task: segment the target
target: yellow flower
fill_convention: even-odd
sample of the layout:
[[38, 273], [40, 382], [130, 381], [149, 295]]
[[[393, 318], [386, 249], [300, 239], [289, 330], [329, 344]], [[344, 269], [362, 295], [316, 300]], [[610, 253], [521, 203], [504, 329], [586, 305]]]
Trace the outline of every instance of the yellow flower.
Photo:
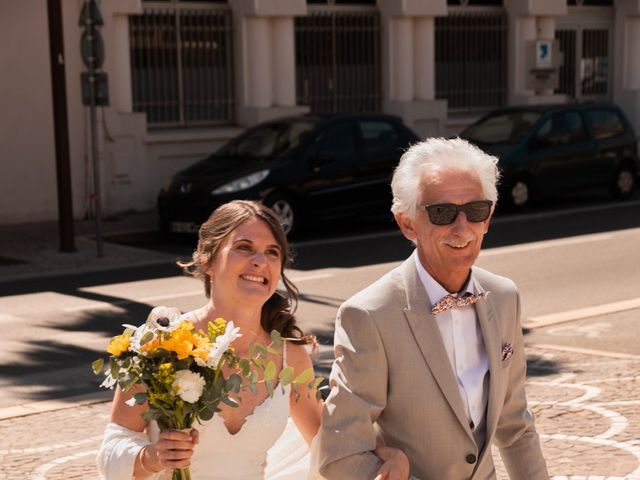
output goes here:
[[187, 358], [189, 356], [196, 356], [205, 359], [208, 352], [208, 340], [204, 336], [194, 333], [192, 328], [192, 324], [187, 321], [183, 321], [177, 329], [173, 331], [169, 337], [162, 340], [157, 348], [161, 348], [170, 351], [175, 352], [180, 360]]
[[120, 356], [120, 355], [128, 350], [130, 343], [130, 336], [124, 334], [115, 337], [111, 340], [107, 348], [107, 352], [116, 357]]
[[226, 325], [227, 321], [220, 317], [211, 322], [208, 323], [208, 331], [210, 339], [215, 340], [219, 336], [225, 334]]

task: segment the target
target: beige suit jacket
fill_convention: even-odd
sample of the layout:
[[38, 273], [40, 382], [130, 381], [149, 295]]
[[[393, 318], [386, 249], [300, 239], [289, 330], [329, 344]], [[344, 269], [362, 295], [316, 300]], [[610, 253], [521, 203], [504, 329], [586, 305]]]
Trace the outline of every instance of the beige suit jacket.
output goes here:
[[[413, 258], [409, 258], [401, 265], [344, 303], [338, 312], [335, 331], [335, 360], [330, 378], [331, 391], [325, 404], [321, 428], [313, 446], [312, 470], [330, 480], [373, 479], [382, 463], [372, 452], [376, 444], [376, 435], [381, 435], [387, 445], [402, 449], [409, 456], [412, 475], [421, 480], [491, 479], [496, 476], [489, 447], [479, 452], [467, 420], [455, 377], [434, 317], [430, 311], [431, 303], [419, 278]], [[540, 480], [549, 478], [531, 413], [528, 409], [524, 388], [526, 364], [520, 320], [520, 304], [517, 289], [511, 280], [474, 267], [477, 292], [490, 292], [475, 305], [489, 361], [490, 387], [486, 419], [486, 445], [496, 444], [511, 478], [515, 480]], [[507, 342], [513, 346], [514, 354], [503, 362], [502, 349]]]

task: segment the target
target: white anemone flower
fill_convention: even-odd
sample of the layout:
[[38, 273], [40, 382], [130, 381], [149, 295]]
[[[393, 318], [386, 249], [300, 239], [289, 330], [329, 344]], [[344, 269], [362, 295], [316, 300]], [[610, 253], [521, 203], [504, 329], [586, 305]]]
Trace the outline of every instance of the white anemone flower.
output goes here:
[[229, 321], [226, 325], [225, 332], [224, 334], [216, 337], [215, 343], [217, 347], [221, 349], [223, 353], [228, 350], [232, 342], [243, 335], [239, 333], [240, 329], [239, 327], [235, 327], [233, 321]]
[[166, 332], [170, 332], [178, 328], [181, 322], [181, 314], [178, 308], [159, 306], [152, 309], [147, 319], [146, 324], [155, 331], [158, 330]]
[[136, 329], [135, 330], [131, 337], [130, 341], [129, 350], [141, 355], [147, 355], [141, 351], [141, 343], [142, 339], [146, 336], [148, 337], [148, 333], [155, 337], [155, 330], [147, 324], [144, 324], [138, 327], [132, 327]]
[[111, 376], [111, 372], [112, 371], [108, 370], [105, 373], [105, 378], [103, 382], [101, 383], [100, 387], [108, 388], [109, 389], [113, 389], [117, 381], [116, 379]]
[[187, 370], [180, 370], [175, 373], [175, 378], [172, 384], [178, 394], [185, 402], [194, 403], [200, 398], [203, 392], [205, 384], [205, 379], [198, 373]]

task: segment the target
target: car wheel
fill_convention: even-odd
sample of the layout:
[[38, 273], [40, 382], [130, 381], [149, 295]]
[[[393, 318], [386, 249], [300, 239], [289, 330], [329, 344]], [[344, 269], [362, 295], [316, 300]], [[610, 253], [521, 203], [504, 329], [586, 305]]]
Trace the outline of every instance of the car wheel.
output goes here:
[[530, 182], [526, 179], [522, 177], [517, 177], [510, 185], [506, 191], [506, 196], [505, 200], [509, 209], [518, 211], [525, 209], [531, 202], [531, 198], [532, 192]]
[[290, 195], [283, 193], [274, 193], [266, 198], [264, 204], [273, 210], [280, 218], [284, 232], [289, 238], [299, 227], [300, 220], [298, 217], [298, 210], [295, 202]]
[[616, 198], [626, 198], [632, 195], [636, 185], [636, 178], [635, 173], [632, 167], [625, 165], [620, 168], [617, 173], [611, 188], [612, 195]]

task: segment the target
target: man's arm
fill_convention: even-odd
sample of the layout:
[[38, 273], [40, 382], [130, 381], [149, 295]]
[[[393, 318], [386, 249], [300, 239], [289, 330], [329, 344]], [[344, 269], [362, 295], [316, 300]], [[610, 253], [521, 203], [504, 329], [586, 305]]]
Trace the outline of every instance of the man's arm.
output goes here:
[[507, 391], [503, 408], [497, 427], [495, 443], [499, 447], [502, 459], [511, 479], [545, 480], [549, 478], [545, 461], [540, 447], [539, 438], [535, 428], [533, 415], [528, 408], [524, 385], [526, 377], [526, 360], [520, 315], [520, 299], [517, 293], [517, 319], [515, 326], [512, 364], [510, 368]]
[[372, 452], [376, 447], [376, 434], [374, 423], [386, 405], [387, 395], [387, 362], [381, 338], [377, 329], [366, 310], [357, 306], [344, 304], [340, 309], [336, 320], [334, 341], [335, 359], [330, 377], [331, 391], [325, 403], [321, 427], [317, 444], [317, 463], [321, 474], [328, 480], [349, 480], [374, 479], [383, 462]]

